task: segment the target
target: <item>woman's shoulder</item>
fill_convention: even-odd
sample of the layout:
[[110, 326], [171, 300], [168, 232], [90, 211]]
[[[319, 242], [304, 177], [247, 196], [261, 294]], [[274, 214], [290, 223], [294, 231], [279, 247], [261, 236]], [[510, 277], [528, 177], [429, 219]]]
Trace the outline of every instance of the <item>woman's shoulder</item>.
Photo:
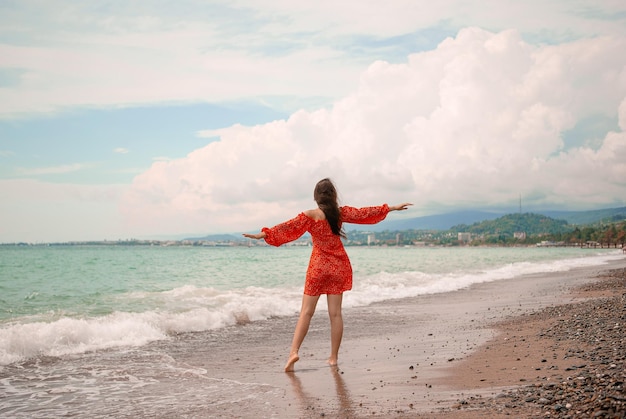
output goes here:
[[314, 220], [325, 220], [326, 218], [325, 214], [324, 213], [321, 209], [317, 208], [316, 209], [312, 209], [304, 211], [303, 214], [310, 218]]

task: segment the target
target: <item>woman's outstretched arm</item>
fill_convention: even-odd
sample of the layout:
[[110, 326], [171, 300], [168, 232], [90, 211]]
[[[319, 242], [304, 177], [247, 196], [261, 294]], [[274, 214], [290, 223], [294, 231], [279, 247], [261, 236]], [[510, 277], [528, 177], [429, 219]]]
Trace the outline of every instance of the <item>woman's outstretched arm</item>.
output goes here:
[[389, 211], [398, 211], [407, 210], [408, 208], [408, 206], [412, 206], [414, 204], [410, 203], [404, 203], [396, 205], [392, 206], [389, 206]]
[[274, 246], [278, 246], [296, 240], [306, 232], [312, 220], [312, 219], [302, 213], [290, 220], [279, 224], [271, 228], [263, 227], [259, 233], [253, 234], [243, 234], [245, 237], [253, 239], [264, 239], [267, 244]]
[[253, 234], [248, 234], [244, 233], [243, 236], [247, 238], [256, 239], [263, 239], [266, 237], [266, 233], [264, 232], [259, 232], [261, 233]]
[[341, 207], [341, 221], [346, 223], [365, 224], [375, 224], [384, 220], [390, 211], [397, 211], [406, 210], [410, 203], [404, 203], [399, 205], [389, 206], [387, 203], [379, 206], [366, 207], [358, 208], [346, 206]]

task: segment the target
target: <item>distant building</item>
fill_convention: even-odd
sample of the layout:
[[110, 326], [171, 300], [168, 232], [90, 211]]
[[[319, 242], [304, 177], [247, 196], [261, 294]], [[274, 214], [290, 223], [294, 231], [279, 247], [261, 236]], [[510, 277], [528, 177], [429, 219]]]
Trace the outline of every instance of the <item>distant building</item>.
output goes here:
[[520, 240], [525, 240], [526, 238], [526, 233], [524, 232], [514, 232], [514, 238]]
[[465, 232], [459, 232], [458, 235], [458, 241], [466, 243], [471, 241], [471, 233]]
[[397, 233], [396, 236], [396, 245], [398, 245], [403, 241], [403, 237], [402, 233]]
[[373, 234], [368, 234], [367, 239], [367, 244], [369, 245], [375, 243], [376, 243], [376, 241], [375, 234], [371, 233]]

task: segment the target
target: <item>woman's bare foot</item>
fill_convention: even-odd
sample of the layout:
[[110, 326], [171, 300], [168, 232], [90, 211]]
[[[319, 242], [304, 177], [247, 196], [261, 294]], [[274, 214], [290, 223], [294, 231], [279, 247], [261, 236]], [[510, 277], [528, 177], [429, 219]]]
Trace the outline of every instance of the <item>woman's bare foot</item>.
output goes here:
[[296, 353], [292, 353], [290, 356], [284, 369], [285, 372], [293, 372], [294, 370], [294, 365], [299, 359], [299, 355]]
[[338, 363], [336, 358], [329, 358], [327, 361], [328, 365], [331, 366], [336, 367]]

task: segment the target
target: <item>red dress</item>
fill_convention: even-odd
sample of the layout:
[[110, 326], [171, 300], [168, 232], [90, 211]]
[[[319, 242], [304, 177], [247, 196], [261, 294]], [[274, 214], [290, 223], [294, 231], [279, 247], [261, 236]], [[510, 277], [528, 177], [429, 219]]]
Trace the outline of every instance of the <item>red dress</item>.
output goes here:
[[[322, 294], [340, 294], [352, 288], [352, 268], [340, 236], [333, 233], [327, 220], [315, 220], [302, 213], [294, 218], [271, 228], [264, 227], [262, 231], [266, 234], [265, 240], [269, 245], [278, 246], [297, 239], [307, 232], [311, 234], [313, 245], [312, 253], [307, 271], [304, 294], [312, 296], [318, 296]], [[384, 220], [389, 211], [389, 205], [385, 204], [381, 206], [358, 208], [346, 206], [340, 208], [342, 223], [374, 224]]]

